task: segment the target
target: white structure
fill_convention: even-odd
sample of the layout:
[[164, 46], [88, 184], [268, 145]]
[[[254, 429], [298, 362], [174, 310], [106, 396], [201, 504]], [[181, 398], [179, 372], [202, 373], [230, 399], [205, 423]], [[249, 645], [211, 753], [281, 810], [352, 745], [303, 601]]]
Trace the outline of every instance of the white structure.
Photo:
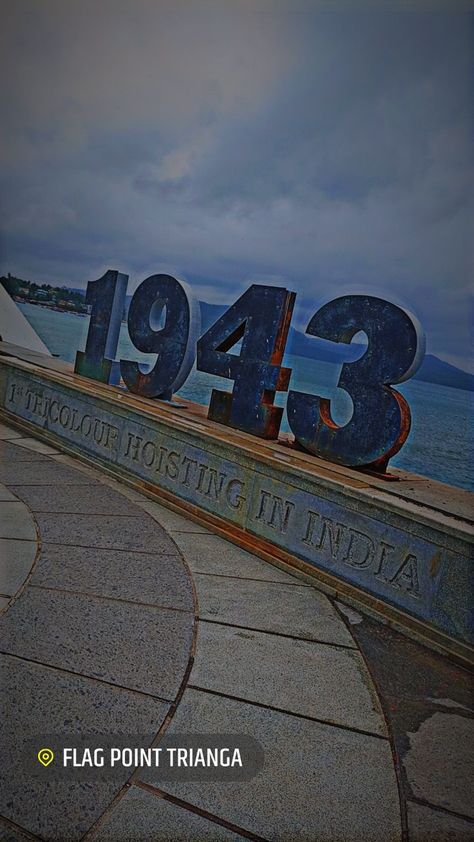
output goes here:
[[51, 356], [50, 351], [41, 339], [10, 296], [1, 283], [0, 286], [0, 337], [1, 341], [8, 342], [20, 346], [24, 348]]

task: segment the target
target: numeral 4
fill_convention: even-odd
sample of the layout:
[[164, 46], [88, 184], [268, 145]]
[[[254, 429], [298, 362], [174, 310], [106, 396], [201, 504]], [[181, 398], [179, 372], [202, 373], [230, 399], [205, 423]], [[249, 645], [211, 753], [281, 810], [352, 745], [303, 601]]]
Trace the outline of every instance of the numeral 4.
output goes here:
[[[213, 389], [207, 418], [264, 438], [277, 438], [283, 410], [273, 405], [275, 391], [287, 391], [291, 370], [281, 366], [296, 295], [283, 288], [260, 285], [252, 285], [216, 322], [199, 340], [197, 350], [197, 369], [234, 380], [232, 393]], [[241, 339], [242, 343], [239, 356], [228, 352]]]

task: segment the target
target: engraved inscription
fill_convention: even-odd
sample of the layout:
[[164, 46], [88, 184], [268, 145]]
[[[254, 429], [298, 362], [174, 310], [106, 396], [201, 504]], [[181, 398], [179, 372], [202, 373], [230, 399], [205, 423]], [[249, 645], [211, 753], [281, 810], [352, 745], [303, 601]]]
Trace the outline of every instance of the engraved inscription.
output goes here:
[[395, 547], [383, 541], [377, 541], [369, 535], [346, 524], [334, 521], [310, 509], [307, 513], [306, 527], [302, 542], [314, 550], [321, 551], [321, 555], [329, 561], [344, 564], [362, 570], [369, 570], [380, 580], [387, 584], [401, 589], [414, 598], [420, 598], [420, 592], [417, 556], [411, 552], [400, 553]]
[[269, 492], [262, 490], [261, 492], [258, 513], [255, 520], [260, 520], [266, 523], [266, 525], [278, 531], [283, 534], [287, 532], [292, 512], [295, 508], [295, 504]]
[[23, 372], [10, 377], [5, 395], [6, 408], [88, 452], [96, 454], [151, 484], [169, 491], [205, 511], [211, 512], [257, 536], [261, 536], [309, 563], [392, 601], [419, 616], [429, 618], [446, 565], [455, 555], [441, 551], [435, 544], [385, 522], [382, 510], [379, 519], [326, 498], [323, 490], [302, 488], [271, 467], [264, 473], [246, 456], [230, 455], [228, 446], [222, 450], [203, 435], [202, 444], [184, 431], [178, 433], [165, 421], [155, 422], [143, 419], [137, 411], [110, 406], [86, 394], [79, 395], [54, 384], [44, 384]]
[[200, 495], [220, 504], [224, 504], [231, 509], [239, 511], [246, 501], [245, 490], [245, 481], [234, 477], [229, 477], [227, 473], [211, 466], [202, 460], [193, 459], [186, 455], [150, 440], [146, 440], [142, 437], [128, 432], [126, 438], [124, 453], [124, 458], [132, 462], [137, 462], [154, 473], [175, 481], [180, 485]]
[[24, 408], [29, 415], [40, 420], [45, 427], [56, 427], [77, 437], [92, 441], [97, 445], [113, 453], [117, 451], [119, 431], [115, 425], [92, 414], [72, 407], [66, 402], [59, 399], [44, 395], [28, 388], [23, 388], [20, 384], [12, 383], [10, 389], [7, 404], [14, 405], [21, 400]]

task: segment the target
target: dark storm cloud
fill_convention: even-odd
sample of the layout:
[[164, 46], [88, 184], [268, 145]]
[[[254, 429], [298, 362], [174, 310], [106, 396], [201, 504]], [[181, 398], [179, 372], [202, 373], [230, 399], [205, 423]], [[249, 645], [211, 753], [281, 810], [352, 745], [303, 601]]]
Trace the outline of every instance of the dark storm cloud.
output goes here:
[[229, 302], [253, 278], [282, 282], [299, 292], [298, 318], [304, 323], [317, 301], [355, 287], [373, 290], [412, 306], [428, 329], [429, 348], [449, 357], [467, 357], [472, 170], [468, 80], [470, 65], [468, 6], [447, 4], [276, 2], [110, 2], [4, 2], [7, 11], [1, 46], [3, 87], [2, 116], [2, 223], [4, 268], [31, 277], [80, 284], [112, 265], [130, 273], [134, 282], [163, 267], [195, 280], [200, 298]]

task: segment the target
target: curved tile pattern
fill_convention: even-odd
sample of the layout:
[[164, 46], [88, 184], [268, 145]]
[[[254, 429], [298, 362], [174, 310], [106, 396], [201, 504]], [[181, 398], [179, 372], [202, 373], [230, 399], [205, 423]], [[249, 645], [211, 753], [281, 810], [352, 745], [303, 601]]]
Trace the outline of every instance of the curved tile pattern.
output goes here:
[[34, 440], [18, 439], [3, 442], [4, 473], [14, 479], [14, 490], [0, 488], [1, 536], [1, 540], [23, 550], [8, 569], [8, 595], [22, 585], [31, 568], [31, 553], [36, 551], [36, 531], [28, 506], [33, 510], [39, 526], [40, 550], [34, 571], [20, 595], [0, 619], [1, 657], [1, 684], [6, 700], [5, 718], [9, 724], [2, 748], [1, 815], [21, 828], [46, 840], [79, 840], [107, 808], [134, 770], [125, 769], [115, 779], [90, 783], [43, 778], [27, 773], [32, 736], [41, 748], [46, 735], [99, 734], [109, 738], [116, 735], [141, 736], [143, 746], [152, 743], [179, 696], [192, 654], [195, 618], [192, 580], [176, 545], [158, 523], [126, 497], [74, 467], [53, 459], [54, 453], [37, 452]]
[[38, 549], [38, 536], [34, 519], [27, 505], [19, 500], [15, 494], [4, 485], [0, 483], [0, 611], [7, 609], [23, 586], [32, 570]]
[[[401, 842], [398, 789], [386, 727], [376, 692], [354, 639], [331, 600], [311, 587], [121, 485], [67, 457], [34, 449], [35, 439], [8, 440], [4, 453], [8, 464], [3, 472], [21, 505], [30, 507], [38, 524], [43, 545], [27, 586], [0, 622], [2, 685], [7, 688], [10, 717], [15, 717], [15, 743], [8, 736], [4, 752], [12, 771], [5, 776], [3, 816], [39, 839], [114, 842], [204, 838], [360, 842], [361, 838], [378, 842], [381, 826], [386, 842]], [[124, 770], [118, 778], [87, 784], [64, 779], [27, 778], [24, 756], [31, 734], [58, 733], [143, 735], [147, 746], [165, 731], [169, 735], [188, 733], [248, 733], [262, 745], [265, 765], [252, 780], [237, 783], [162, 781], [153, 770]], [[195, 592], [199, 603], [199, 634], [194, 658]]]

